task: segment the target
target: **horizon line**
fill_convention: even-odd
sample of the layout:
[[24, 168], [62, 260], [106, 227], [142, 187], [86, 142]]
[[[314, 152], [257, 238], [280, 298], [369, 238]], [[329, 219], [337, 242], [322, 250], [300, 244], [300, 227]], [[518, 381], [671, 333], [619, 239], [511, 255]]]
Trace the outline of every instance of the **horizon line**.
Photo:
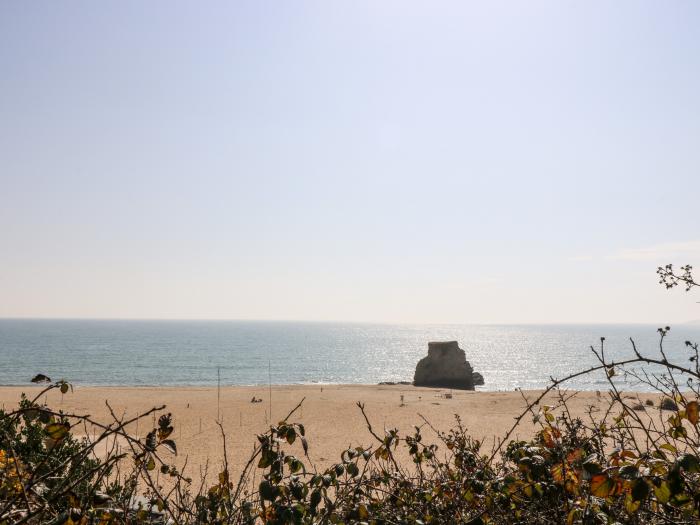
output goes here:
[[426, 326], [430, 325], [445, 326], [512, 326], [565, 325], [636, 325], [658, 326], [689, 325], [700, 323], [700, 319], [695, 319], [674, 323], [656, 323], [648, 321], [547, 321], [525, 322], [409, 322], [387, 321], [349, 320], [325, 319], [320, 320], [308, 319], [271, 319], [249, 318], [183, 318], [135, 317], [70, 317], [58, 316], [54, 317], [32, 316], [0, 316], [0, 321], [119, 321], [142, 322], [244, 322], [263, 323], [268, 322], [275, 323], [358, 324], [381, 325], [417, 325]]

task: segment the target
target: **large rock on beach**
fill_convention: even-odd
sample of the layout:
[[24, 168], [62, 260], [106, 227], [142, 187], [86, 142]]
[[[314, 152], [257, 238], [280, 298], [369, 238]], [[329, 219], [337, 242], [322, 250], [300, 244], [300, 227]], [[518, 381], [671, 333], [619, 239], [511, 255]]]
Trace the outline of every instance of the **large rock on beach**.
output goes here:
[[465, 352], [459, 346], [457, 341], [447, 342], [428, 342], [428, 356], [420, 360], [416, 367], [414, 378], [414, 386], [438, 387], [469, 390], [474, 390], [474, 373], [471, 366], [467, 361]]

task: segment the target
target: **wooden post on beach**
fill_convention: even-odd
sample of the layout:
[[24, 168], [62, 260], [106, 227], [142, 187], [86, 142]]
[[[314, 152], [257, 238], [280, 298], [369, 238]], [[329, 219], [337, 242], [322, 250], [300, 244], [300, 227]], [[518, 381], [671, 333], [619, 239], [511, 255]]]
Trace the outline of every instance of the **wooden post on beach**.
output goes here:
[[221, 387], [220, 380], [220, 367], [221, 366], [217, 367], [217, 421], [221, 421], [220, 414], [220, 385]]
[[270, 422], [272, 422], [272, 397], [271, 376], [271, 362], [269, 358], [268, 360], [268, 371], [269, 393], [269, 414]]

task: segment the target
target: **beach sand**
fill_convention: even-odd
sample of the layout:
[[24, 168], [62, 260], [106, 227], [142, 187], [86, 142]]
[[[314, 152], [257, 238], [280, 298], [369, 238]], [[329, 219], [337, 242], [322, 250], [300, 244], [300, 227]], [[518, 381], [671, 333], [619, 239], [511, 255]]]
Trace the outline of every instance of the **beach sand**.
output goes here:
[[[221, 433], [216, 421], [219, 416], [227, 436], [228, 462], [234, 475], [242, 469], [257, 441], [255, 436], [269, 428], [271, 422], [278, 422], [304, 398], [303, 404], [290, 420], [304, 424], [309, 445], [309, 458], [305, 460], [308, 469], [323, 468], [338, 461], [342, 450], [350, 446], [368, 446], [374, 444], [356, 402], [363, 402], [375, 431], [382, 436], [384, 428], [398, 428], [402, 436], [412, 433], [414, 425], [423, 425], [422, 414], [436, 429], [446, 431], [453, 427], [457, 414], [473, 437], [484, 441], [485, 452], [490, 451], [495, 438], [503, 436], [514, 423], [514, 419], [526, 406], [520, 392], [475, 392], [396, 385], [297, 385], [271, 387], [272, 418], [270, 418], [270, 391], [267, 386], [253, 387], [222, 387], [217, 402], [217, 387], [80, 387], [64, 395], [54, 390], [44, 398], [50, 407], [72, 413], [87, 414], [105, 423], [110, 420], [106, 400], [118, 416], [127, 418], [142, 414], [155, 406], [166, 405], [165, 411], [173, 414], [178, 456], [172, 462], [181, 468], [187, 458], [187, 474], [197, 480], [203, 467], [209, 463], [209, 478], [221, 470], [223, 453]], [[573, 415], [585, 416], [589, 406], [606, 404], [607, 395], [594, 392], [577, 392], [568, 404]], [[40, 388], [33, 387], [0, 387], [0, 401], [7, 410], [16, 407], [22, 391], [35, 396]], [[512, 437], [531, 438], [534, 427], [531, 415], [527, 415]], [[154, 425], [154, 417], [128, 427], [131, 434], [143, 437]], [[302, 458], [303, 452], [298, 441], [284, 448]], [[434, 432], [425, 427], [424, 434], [427, 441], [435, 440]], [[651, 394], [640, 394], [642, 401], [652, 398], [658, 406], [658, 397]], [[523, 392], [533, 400], [539, 392]], [[555, 397], [550, 397], [544, 403], [555, 404]], [[250, 403], [253, 397], [263, 399], [258, 403]], [[86, 432], [76, 427], [74, 433]]]

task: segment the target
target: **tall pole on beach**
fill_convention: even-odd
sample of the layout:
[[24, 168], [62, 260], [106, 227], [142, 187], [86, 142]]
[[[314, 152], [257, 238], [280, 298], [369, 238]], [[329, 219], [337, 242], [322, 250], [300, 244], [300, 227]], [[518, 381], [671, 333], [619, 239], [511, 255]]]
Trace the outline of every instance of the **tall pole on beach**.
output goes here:
[[269, 394], [269, 413], [270, 423], [272, 423], [272, 397], [271, 376], [271, 362], [269, 358], [268, 360], [268, 372]]

